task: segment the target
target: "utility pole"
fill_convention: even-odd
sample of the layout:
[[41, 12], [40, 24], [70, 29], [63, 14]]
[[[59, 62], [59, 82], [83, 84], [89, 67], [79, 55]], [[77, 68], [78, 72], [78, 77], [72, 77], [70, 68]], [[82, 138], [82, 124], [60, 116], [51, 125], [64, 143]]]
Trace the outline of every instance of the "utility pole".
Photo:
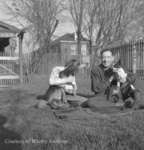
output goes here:
[[19, 39], [19, 58], [20, 72], [20, 84], [23, 84], [23, 56], [22, 43], [24, 32], [25, 31], [21, 31], [18, 35]]

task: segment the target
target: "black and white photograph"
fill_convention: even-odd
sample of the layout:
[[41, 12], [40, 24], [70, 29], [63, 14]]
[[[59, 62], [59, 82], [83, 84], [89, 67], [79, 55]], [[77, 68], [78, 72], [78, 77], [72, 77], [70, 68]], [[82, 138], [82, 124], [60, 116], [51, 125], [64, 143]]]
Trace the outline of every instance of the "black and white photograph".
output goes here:
[[0, 0], [0, 150], [144, 150], [144, 0]]

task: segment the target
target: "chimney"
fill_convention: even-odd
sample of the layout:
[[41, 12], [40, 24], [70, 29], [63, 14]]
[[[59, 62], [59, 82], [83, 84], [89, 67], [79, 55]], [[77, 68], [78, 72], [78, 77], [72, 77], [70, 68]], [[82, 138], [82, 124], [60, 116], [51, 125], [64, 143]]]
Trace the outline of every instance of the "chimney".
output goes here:
[[77, 35], [75, 31], [74, 34], [74, 40], [77, 41]]

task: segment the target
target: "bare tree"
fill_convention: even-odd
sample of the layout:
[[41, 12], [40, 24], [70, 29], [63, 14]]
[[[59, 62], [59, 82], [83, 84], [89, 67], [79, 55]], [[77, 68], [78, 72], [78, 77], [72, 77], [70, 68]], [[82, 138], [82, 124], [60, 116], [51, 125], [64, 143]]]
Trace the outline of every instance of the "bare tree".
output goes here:
[[70, 0], [69, 3], [69, 8], [74, 24], [76, 28], [77, 40], [77, 47], [78, 53], [80, 56], [81, 52], [81, 45], [82, 29], [83, 20], [84, 4], [85, 0]]
[[36, 57], [32, 57], [35, 59], [32, 63], [36, 64], [36, 69], [38, 65], [39, 64], [42, 57], [45, 53], [50, 52], [51, 43], [53, 35], [57, 27], [59, 22], [58, 17], [63, 10], [64, 8], [64, 1], [58, 0], [12, 0], [12, 4], [11, 5], [7, 5], [11, 13], [13, 13], [13, 15], [23, 18], [28, 24], [32, 24], [34, 30], [33, 34], [34, 33], [36, 40], [37, 43], [39, 43], [39, 52], [38, 50], [39, 55]]
[[137, 4], [135, 8], [135, 12], [134, 19], [128, 27], [127, 35], [128, 33], [128, 35], [127, 39], [130, 40], [136, 40], [144, 38], [144, 8], [143, 10], [144, 6], [144, 1], [142, 0], [137, 0]]
[[92, 51], [92, 47], [94, 38], [94, 34], [97, 34], [95, 33], [96, 27], [95, 27], [96, 25], [96, 21], [97, 17], [96, 19], [97, 11], [99, 10], [97, 10], [98, 8], [96, 4], [97, 4], [95, 0], [89, 0], [89, 1], [87, 0], [86, 3], [84, 13], [84, 19], [82, 28], [84, 33], [85, 33], [89, 41], [89, 51], [91, 55]]
[[85, 7], [84, 22], [83, 27], [84, 31], [88, 37], [90, 42], [90, 47], [93, 40], [96, 46], [96, 51], [100, 52], [99, 51], [104, 48], [108, 45], [115, 41], [121, 41], [124, 39], [125, 35], [126, 28], [128, 24], [132, 21], [133, 17], [134, 8], [136, 4], [137, 3], [133, 0], [87, 0], [87, 4]]
[[40, 43], [40, 47], [46, 47], [47, 49], [47, 51], [49, 51], [48, 46], [50, 45], [51, 39], [56, 28], [58, 24], [58, 20], [57, 17], [61, 12], [63, 9], [63, 3], [59, 0], [20, 0], [13, 0], [12, 7], [13, 5], [13, 11], [16, 15], [20, 16], [33, 25], [36, 33], [36, 36], [38, 40]]

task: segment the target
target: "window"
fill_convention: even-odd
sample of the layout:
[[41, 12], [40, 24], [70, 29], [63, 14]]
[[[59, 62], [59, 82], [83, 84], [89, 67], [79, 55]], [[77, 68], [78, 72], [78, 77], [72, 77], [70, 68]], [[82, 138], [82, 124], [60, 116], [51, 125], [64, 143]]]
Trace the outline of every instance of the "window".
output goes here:
[[88, 55], [87, 54], [87, 48], [86, 44], [82, 44], [81, 47], [81, 54], [84, 56]]
[[70, 47], [71, 53], [69, 54], [74, 55], [76, 55], [76, 44], [72, 44], [74, 45], [70, 45]]

